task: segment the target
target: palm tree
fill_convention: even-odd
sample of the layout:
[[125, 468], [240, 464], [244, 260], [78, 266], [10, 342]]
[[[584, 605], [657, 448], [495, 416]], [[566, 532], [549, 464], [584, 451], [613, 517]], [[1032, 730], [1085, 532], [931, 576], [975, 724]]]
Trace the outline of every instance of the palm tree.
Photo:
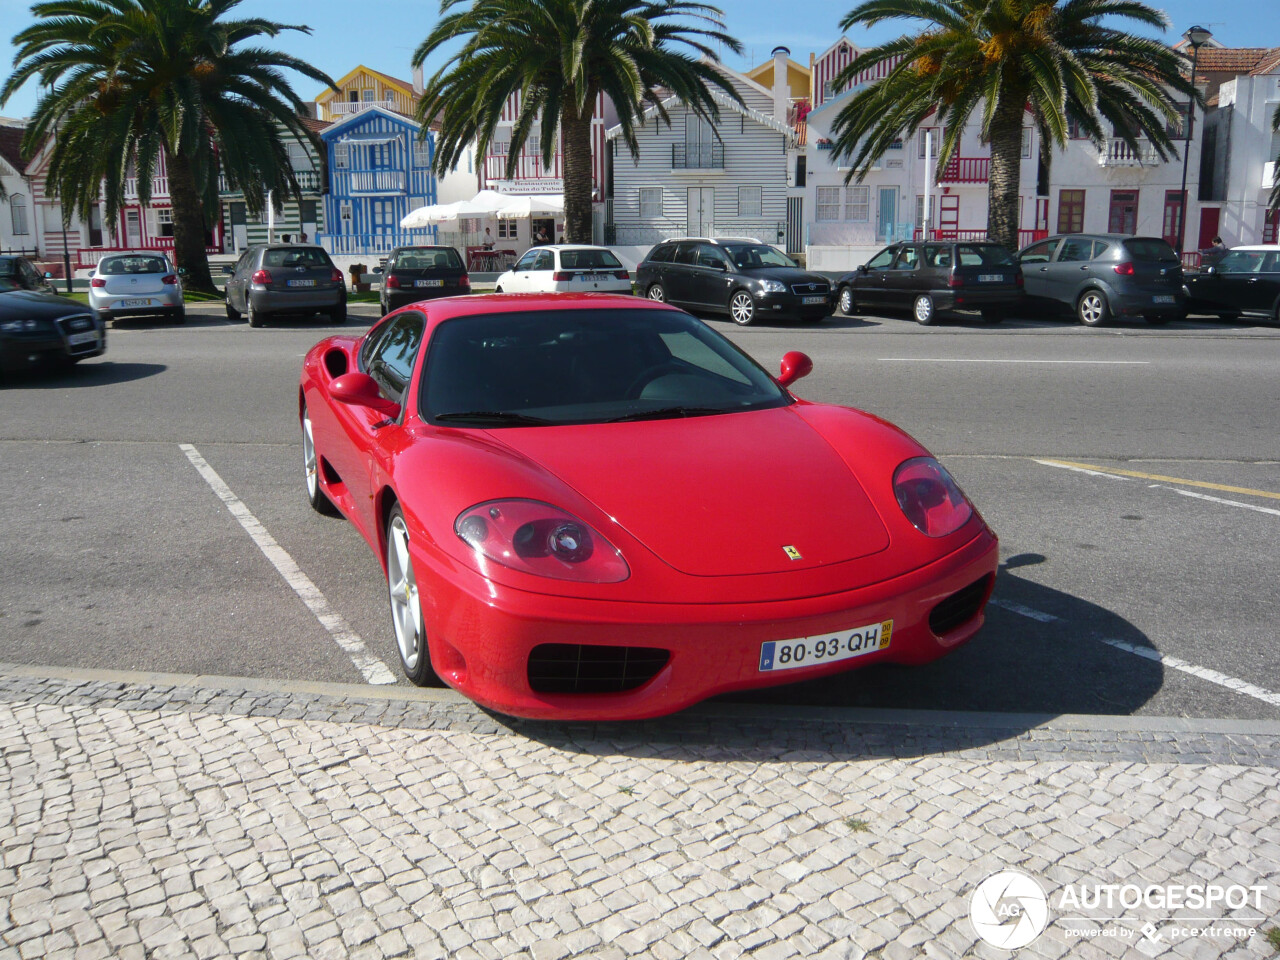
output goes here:
[[712, 64], [717, 58], [712, 42], [740, 53], [740, 43], [723, 32], [722, 11], [706, 4], [679, 0], [475, 0], [467, 10], [454, 11], [464, 0], [441, 0], [441, 19], [412, 55], [415, 68], [443, 44], [462, 37], [463, 45], [427, 83], [417, 109], [417, 120], [440, 119], [434, 168], [440, 176], [454, 168], [472, 141], [485, 156], [509, 98], [519, 95], [519, 110], [512, 129], [506, 176], [514, 177], [519, 154], [537, 123], [545, 165], [551, 164], [559, 134], [562, 139], [566, 232], [568, 242], [591, 242], [591, 124], [600, 92], [613, 102], [624, 139], [634, 157], [638, 157], [637, 129], [644, 121], [644, 108], [654, 106], [661, 121], [671, 123], [660, 101], [673, 94], [698, 115], [713, 122], [719, 115], [713, 87], [740, 103], [739, 94]]
[[1016, 250], [1019, 201], [1019, 166], [1024, 115], [1029, 111], [1042, 143], [1065, 149], [1070, 122], [1099, 146], [1106, 140], [1103, 120], [1136, 152], [1138, 136], [1144, 133], [1162, 161], [1178, 154], [1165, 123], [1180, 116], [1168, 91], [1172, 89], [1200, 101], [1181, 55], [1165, 44], [1102, 25], [1103, 17], [1121, 18], [1163, 30], [1169, 23], [1164, 14], [1137, 0], [865, 0], [843, 18], [841, 29], [899, 18], [923, 21], [925, 29], [863, 52], [838, 76], [837, 84], [851, 84], [860, 72], [878, 64], [892, 65], [887, 76], [852, 95], [833, 121], [834, 155], [853, 158], [851, 174], [861, 180], [895, 139], [912, 136], [932, 114], [943, 129], [937, 164], [939, 175], [955, 153], [967, 120], [979, 110], [981, 139], [990, 145], [988, 234], [992, 238]]
[[138, 201], [150, 203], [153, 177], [163, 156], [169, 182], [177, 265], [186, 269], [189, 288], [214, 291], [205, 250], [206, 213], [217, 209], [219, 167], [231, 189], [243, 191], [248, 209], [261, 212], [268, 192], [301, 194], [280, 135], [283, 128], [314, 144], [317, 140], [298, 119], [305, 106], [278, 68], [288, 68], [333, 87], [332, 79], [303, 60], [257, 46], [239, 46], [257, 37], [273, 37], [288, 29], [309, 33], [309, 27], [286, 25], [258, 18], [222, 20], [241, 0], [55, 0], [32, 5], [37, 22], [15, 36], [15, 71], [0, 89], [0, 106], [29, 79], [36, 76], [44, 89], [22, 143], [28, 157], [53, 135], [48, 177], [50, 192], [62, 200], [64, 224], [70, 221], [72, 207], [85, 219], [101, 196], [109, 226], [115, 227], [126, 198], [126, 182], [136, 177]]

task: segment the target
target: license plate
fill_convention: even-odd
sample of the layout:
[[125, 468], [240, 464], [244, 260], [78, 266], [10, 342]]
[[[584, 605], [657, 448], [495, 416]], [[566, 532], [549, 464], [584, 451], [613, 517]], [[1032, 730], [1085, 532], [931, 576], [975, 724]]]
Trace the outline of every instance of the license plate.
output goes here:
[[438, 288], [443, 286], [444, 281], [440, 279], [420, 279], [415, 281], [415, 287], [420, 288]]
[[1004, 275], [1000, 274], [986, 274], [978, 276], [978, 282], [1000, 282], [1004, 280]]
[[798, 668], [855, 658], [889, 648], [893, 620], [886, 621], [836, 632], [783, 641], [769, 641], [762, 644], [759, 671], [768, 672]]
[[822, 304], [826, 303], [827, 299], [825, 296], [807, 296], [802, 299], [803, 304]]
[[1155, 295], [1153, 298], [1153, 302], [1159, 304], [1173, 304], [1175, 301], [1175, 297], [1171, 295]]
[[286, 281], [288, 287], [314, 287], [317, 282], [313, 279], [290, 279]]
[[119, 306], [127, 308], [132, 307], [146, 307], [154, 305], [152, 298], [134, 298], [132, 299], [124, 299], [119, 302]]
[[90, 331], [86, 332], [70, 334], [67, 339], [69, 345], [74, 346], [86, 343], [99, 341], [99, 334], [95, 331]]
[[606, 274], [583, 274], [578, 277], [585, 282], [603, 282], [615, 279], [612, 275]]

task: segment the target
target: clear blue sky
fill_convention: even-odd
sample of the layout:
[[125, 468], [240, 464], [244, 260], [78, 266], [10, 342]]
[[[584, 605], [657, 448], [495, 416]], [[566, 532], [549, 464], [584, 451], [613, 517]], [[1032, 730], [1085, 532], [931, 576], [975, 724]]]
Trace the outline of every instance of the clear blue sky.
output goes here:
[[[336, 80], [359, 63], [406, 80], [410, 78], [409, 57], [439, 16], [437, 0], [377, 0], [367, 3], [352, 3], [347, 0], [245, 0], [237, 10], [243, 16], [260, 16], [288, 23], [310, 25], [312, 35], [285, 34], [272, 42], [280, 49], [303, 58], [330, 74]], [[839, 37], [838, 22], [855, 4], [850, 0], [718, 0], [725, 13], [728, 32], [741, 40], [747, 56], [725, 56], [728, 66], [743, 70], [763, 62], [776, 45], [788, 46], [794, 60], [807, 65], [809, 52], [820, 53]], [[1280, 0], [1146, 0], [1151, 5], [1164, 11], [1173, 23], [1163, 38], [1173, 43], [1193, 23], [1200, 22], [1227, 46], [1280, 46]], [[8, 44], [0, 74], [8, 75], [13, 57], [12, 36], [31, 23], [30, 0], [0, 0], [0, 28]], [[860, 45], [883, 42], [913, 29], [910, 21], [895, 21], [852, 33], [849, 38]], [[0, 111], [4, 116], [19, 117], [30, 114], [37, 96], [30, 83]], [[305, 78], [295, 77], [295, 88], [304, 100], [314, 99], [321, 89]], [[439, 55], [426, 63], [428, 75], [444, 61]]]

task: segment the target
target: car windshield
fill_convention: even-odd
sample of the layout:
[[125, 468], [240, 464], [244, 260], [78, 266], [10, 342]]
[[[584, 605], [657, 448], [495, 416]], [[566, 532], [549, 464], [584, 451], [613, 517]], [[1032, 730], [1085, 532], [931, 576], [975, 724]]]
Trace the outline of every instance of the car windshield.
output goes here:
[[797, 267], [796, 263], [775, 248], [765, 244], [726, 243], [722, 246], [739, 269], [750, 269], [766, 267]]
[[331, 265], [328, 256], [320, 247], [303, 248], [268, 249], [264, 252], [262, 266], [266, 268], [275, 267], [327, 267]]
[[447, 269], [460, 270], [464, 267], [458, 254], [453, 248], [412, 248], [399, 250], [391, 266], [392, 270], [416, 270]]
[[165, 273], [169, 272], [166, 261], [162, 258], [151, 256], [134, 256], [130, 257], [116, 257], [104, 259], [99, 265], [98, 270], [99, 274], [108, 276]]
[[612, 252], [602, 249], [566, 249], [560, 251], [560, 257], [562, 268], [567, 269], [583, 269], [606, 268], [610, 270], [622, 269], [622, 264]]
[[1150, 238], [1130, 238], [1123, 242], [1125, 246], [1135, 260], [1140, 261], [1178, 263], [1179, 259], [1172, 247], [1165, 240]]
[[421, 414], [433, 423], [489, 427], [594, 423], [646, 419], [663, 419], [746, 411], [788, 405], [792, 399], [757, 364], [710, 327], [680, 311], [641, 308], [512, 312], [459, 318], [442, 322], [433, 333], [423, 368]]

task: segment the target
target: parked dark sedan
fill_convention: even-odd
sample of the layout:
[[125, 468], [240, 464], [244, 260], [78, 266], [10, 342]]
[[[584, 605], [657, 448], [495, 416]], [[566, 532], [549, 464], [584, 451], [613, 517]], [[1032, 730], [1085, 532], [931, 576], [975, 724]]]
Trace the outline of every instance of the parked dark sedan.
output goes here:
[[0, 372], [12, 372], [43, 360], [51, 360], [68, 366], [88, 357], [101, 355], [106, 350], [106, 333], [102, 322], [85, 306], [68, 298], [16, 288], [12, 283], [0, 278]]
[[250, 326], [261, 326], [266, 317], [285, 314], [308, 315], [324, 312], [336, 324], [346, 320], [346, 291], [343, 274], [335, 266], [324, 249], [316, 245], [272, 244], [250, 246], [233, 267], [224, 268], [232, 274], [225, 284], [226, 312], [229, 319], [238, 321], [243, 313]]
[[636, 268], [636, 292], [656, 301], [667, 301], [687, 308], [728, 314], [734, 322], [745, 326], [762, 317], [795, 318], [811, 323], [831, 315], [833, 306], [830, 281], [826, 277], [803, 270], [795, 262], [772, 246], [750, 239], [685, 238], [665, 241], [655, 246]]
[[932, 324], [940, 312], [953, 309], [980, 310], [985, 320], [998, 323], [1021, 300], [1023, 274], [1008, 250], [1000, 244], [983, 241], [896, 242], [882, 250], [855, 271], [844, 275], [837, 282], [837, 300], [840, 310], [847, 315], [869, 305], [910, 308], [913, 318], [922, 325]]
[[0, 280], [7, 281], [11, 287], [52, 294], [56, 292], [49, 276], [41, 273], [31, 261], [25, 257], [16, 255], [2, 255], [0, 259]]
[[1241, 315], [1257, 316], [1280, 322], [1280, 245], [1238, 247], [1229, 251], [1215, 264], [1207, 267], [1197, 274], [1188, 274], [1185, 278], [1185, 290], [1188, 297], [1186, 307], [1190, 312], [1213, 313], [1230, 320]]
[[1024, 272], [1028, 305], [1057, 312], [1072, 311], [1085, 326], [1104, 325], [1113, 315], [1141, 316], [1152, 323], [1162, 323], [1186, 315], [1181, 262], [1171, 246], [1164, 239], [1110, 234], [1098, 235], [1072, 234], [1052, 237], [1023, 249], [1018, 257]]
[[434, 298], [471, 293], [469, 275], [457, 250], [449, 246], [413, 246], [396, 248], [388, 255], [385, 266], [375, 268], [374, 273], [382, 275], [380, 302], [383, 314], [410, 303]]

